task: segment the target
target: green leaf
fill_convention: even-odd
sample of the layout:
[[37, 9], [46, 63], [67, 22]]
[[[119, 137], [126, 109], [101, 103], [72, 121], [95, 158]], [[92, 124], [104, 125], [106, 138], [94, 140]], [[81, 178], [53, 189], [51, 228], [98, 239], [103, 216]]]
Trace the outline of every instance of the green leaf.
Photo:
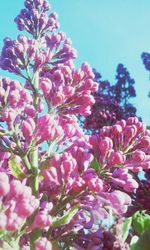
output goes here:
[[52, 227], [57, 227], [65, 225], [69, 223], [70, 223], [70, 222], [75, 214], [77, 213], [79, 209], [79, 205], [77, 205], [73, 207], [68, 211], [63, 216], [58, 218], [58, 217], [54, 219], [53, 220]]
[[0, 239], [2, 239], [6, 233], [6, 231], [1, 229], [0, 230]]
[[16, 242], [14, 238], [10, 239], [12, 240], [8, 240], [10, 241], [8, 242], [4, 240], [1, 242], [3, 243], [1, 248], [0, 246], [0, 250], [14, 250], [12, 249], [16, 250], [20, 250], [19, 244], [17, 240]]
[[123, 240], [125, 241], [127, 239], [129, 232], [129, 231], [131, 227], [132, 221], [132, 217], [128, 217], [130, 218], [126, 218], [123, 224]]
[[99, 163], [98, 164], [97, 160], [94, 159], [91, 164], [91, 167], [97, 171], [95, 172], [98, 172], [100, 168]]
[[14, 156], [12, 157], [11, 157], [8, 163], [9, 167], [9, 168], [11, 171], [12, 175], [19, 179], [23, 179], [27, 177], [27, 176], [23, 171], [19, 163], [18, 162], [16, 157]]
[[139, 234], [137, 235], [141, 235], [146, 229], [150, 228], [150, 216], [143, 211], [141, 212], [140, 211], [136, 212], [133, 216], [133, 220], [131, 221], [133, 221], [132, 225], [134, 230]]
[[150, 229], [147, 229], [140, 237], [136, 244], [135, 243], [134, 250], [150, 250]]

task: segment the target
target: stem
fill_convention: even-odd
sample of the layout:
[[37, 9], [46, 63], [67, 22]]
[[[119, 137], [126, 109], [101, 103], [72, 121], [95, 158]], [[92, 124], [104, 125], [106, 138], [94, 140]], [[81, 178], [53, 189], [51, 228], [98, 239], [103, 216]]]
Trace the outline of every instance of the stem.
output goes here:
[[[31, 162], [31, 166], [33, 175], [32, 175], [30, 179], [33, 195], [38, 196], [39, 186], [39, 177], [38, 160], [38, 147], [35, 147], [33, 151], [32, 151], [30, 155], [31, 159], [30, 158]], [[37, 229], [36, 229], [32, 231], [30, 235], [30, 250], [35, 250], [35, 245], [37, 240], [40, 238], [41, 234], [41, 230]]]
[[24, 164], [28, 170], [31, 170], [31, 166], [27, 156], [26, 154], [23, 158], [22, 156], [22, 160]]
[[[29, 162], [31, 166], [32, 175], [30, 178], [30, 185], [32, 189], [32, 193], [37, 197], [39, 192], [39, 174], [38, 155], [38, 146], [32, 148], [29, 154]], [[33, 104], [36, 110], [37, 110], [38, 104], [39, 95], [38, 95], [39, 77], [39, 73], [38, 71], [34, 72], [32, 79], [30, 75], [29, 69], [30, 68], [26, 67], [26, 71], [28, 79], [30, 83], [33, 88]], [[30, 248], [31, 250], [35, 250], [35, 244], [38, 239], [41, 235], [41, 231], [42, 230], [36, 229], [32, 231], [30, 235]], [[35, 124], [37, 123], [38, 115], [38, 113], [37, 113], [34, 119]], [[29, 167], [28, 162], [28, 158], [25, 157], [24, 160], [27, 164]]]
[[40, 238], [42, 231], [41, 229], [36, 229], [32, 231], [30, 235], [30, 250], [35, 250], [35, 245], [37, 240]]
[[39, 183], [39, 176], [38, 161], [38, 147], [34, 147], [36, 148], [31, 152], [31, 166], [33, 174], [31, 178], [31, 184], [33, 193], [36, 197], [38, 195]]
[[[34, 88], [33, 97], [34, 97], [33, 104], [36, 110], [37, 110], [38, 106], [39, 94], [38, 95], [39, 81], [39, 72], [37, 72], [39, 71], [35, 72], [34, 76], [33, 74], [32, 83]], [[34, 117], [35, 124], [37, 121], [38, 117], [38, 113], [37, 112], [35, 119]]]
[[[32, 180], [31, 181], [32, 190], [34, 195], [36, 196], [38, 195], [39, 183], [39, 174], [38, 157], [38, 146], [36, 146], [36, 148], [35, 146], [30, 154], [31, 166], [33, 174], [34, 175]], [[34, 106], [37, 110], [38, 100], [38, 94], [39, 78], [39, 73], [37, 70], [33, 76], [33, 80], [32, 78], [34, 88], [36, 92], [32, 93], [34, 94]], [[37, 122], [38, 114], [37, 114], [34, 120], [35, 120], [35, 124]]]

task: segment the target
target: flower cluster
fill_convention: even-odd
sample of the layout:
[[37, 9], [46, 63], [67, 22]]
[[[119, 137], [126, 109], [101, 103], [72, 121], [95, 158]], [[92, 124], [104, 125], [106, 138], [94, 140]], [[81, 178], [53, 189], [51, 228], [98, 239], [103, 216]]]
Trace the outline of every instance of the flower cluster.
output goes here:
[[49, 64], [53, 65], [54, 64], [56, 65], [66, 63], [64, 62], [69, 61], [75, 58], [76, 58], [76, 50], [71, 47], [72, 43], [70, 39], [67, 38], [65, 33], [61, 32], [57, 32], [59, 33], [54, 33], [45, 37], [45, 42], [47, 46], [48, 52], [48, 54]]
[[121, 186], [126, 192], [131, 192], [138, 188], [138, 184], [131, 173], [137, 173], [143, 170], [149, 169], [150, 165], [150, 158], [149, 154], [150, 140], [149, 132], [145, 128], [142, 122], [141, 122], [136, 118], [128, 118], [126, 121], [122, 120], [118, 122], [114, 125], [109, 127], [103, 127], [98, 135], [94, 135], [90, 136], [90, 141], [93, 147], [93, 151], [97, 164], [97, 170], [104, 178], [108, 179], [107, 181], [112, 183], [116, 186]]
[[47, 114], [42, 116], [37, 119], [37, 124], [35, 124], [35, 122], [33, 118], [27, 118], [27, 119], [22, 121], [21, 126], [21, 131], [23, 136], [26, 141], [31, 142], [32, 139], [34, 139], [36, 144], [39, 144], [45, 141], [57, 139], [55, 138], [63, 136], [63, 130], [62, 128], [57, 122], [54, 118]]
[[50, 6], [48, 2], [44, 0], [40, 0], [34, 1], [30, 0], [26, 0], [24, 4], [25, 5], [25, 9], [22, 9], [20, 13], [15, 19], [15, 21], [17, 25], [19, 30], [25, 30], [31, 34], [32, 34], [34, 38], [36, 38], [40, 36], [42, 36], [48, 31], [52, 31], [59, 27], [59, 25], [57, 21], [57, 15], [56, 13], [52, 13], [48, 15], [47, 16], [47, 12], [50, 10]]
[[150, 207], [149, 203], [150, 197], [149, 198], [150, 188], [150, 180], [149, 178], [150, 170], [146, 170], [145, 172], [144, 179], [140, 180], [140, 178], [138, 178], [138, 181], [139, 185], [138, 189], [137, 189], [135, 194], [133, 194], [132, 201], [132, 203], [128, 209], [127, 214], [129, 216], [133, 215], [136, 211], [146, 211], [146, 213], [150, 214]]
[[90, 67], [87, 63], [83, 63], [80, 69], [75, 70], [73, 66], [61, 66], [56, 69], [58, 70], [48, 70], [40, 80], [40, 87], [46, 100], [48, 103], [50, 109], [57, 109], [60, 113], [67, 114], [74, 114], [89, 115], [91, 112], [91, 107], [95, 101], [91, 93], [97, 91], [98, 85], [94, 80], [94, 75]]
[[0, 61], [0, 66], [3, 70], [7, 70], [12, 73], [19, 75], [31, 82], [30, 72], [29, 68], [32, 68], [33, 72], [35, 69], [41, 71], [42, 67], [45, 69], [49, 67], [51, 68], [56, 65], [61, 64], [68, 62], [76, 57], [76, 51], [72, 47], [71, 40], [66, 37], [65, 33], [59, 32], [54, 33], [53, 31], [59, 27], [57, 20], [57, 13], [51, 13], [48, 17], [47, 12], [50, 8], [50, 6], [47, 1], [30, 1], [28, 0], [24, 2], [26, 8], [22, 10], [15, 20], [20, 31], [25, 29], [25, 30], [32, 34], [33, 38], [29, 38], [24, 35], [19, 35], [17, 39], [13, 40], [9, 38], [4, 39], [4, 46], [1, 54]]
[[17, 39], [15, 40], [13, 40], [9, 38], [5, 38], [4, 41], [4, 46], [1, 54], [0, 61], [0, 67], [4, 70], [8, 70], [9, 72], [21, 75], [21, 70], [25, 70], [27, 66], [35, 57], [37, 44], [35, 40], [27, 38], [25, 35], [19, 35]]
[[29, 73], [29, 64], [34, 69], [39, 70], [40, 66], [47, 67], [48, 64], [55, 65], [68, 61], [76, 57], [76, 52], [71, 46], [70, 40], [66, 38], [65, 34], [59, 32], [52, 36], [52, 35], [47, 36], [40, 44], [34, 39], [29, 38], [24, 35], [19, 35], [17, 39], [13, 40], [9, 38], [4, 39], [4, 46], [1, 54], [0, 61], [0, 67], [4, 70], [14, 73], [28, 79]]
[[95, 232], [91, 232], [91, 234], [87, 235], [83, 234], [85, 233], [81, 231], [76, 240], [73, 249], [78, 249], [82, 250], [84, 249], [91, 250], [89, 249], [96, 250], [106, 250], [104, 249], [111, 250], [128, 250], [130, 249], [128, 244], [126, 243], [124, 243], [123, 239], [117, 239], [114, 232], [114, 227], [112, 231], [111, 231], [104, 227], [103, 230], [99, 229]]
[[[23, 250], [32, 249], [40, 250], [63, 249], [96, 249], [128, 249], [128, 245], [123, 240], [123, 222], [118, 222], [124, 216], [132, 202], [130, 195], [134, 195], [139, 185], [136, 178], [140, 171], [147, 171], [150, 167], [150, 134], [137, 118], [130, 118], [114, 123], [117, 118], [116, 114], [120, 108], [122, 88], [122, 84], [128, 83], [124, 98], [128, 98], [135, 95], [133, 86], [134, 82], [123, 65], [118, 65], [117, 88], [112, 88], [108, 82], [101, 82], [98, 94], [94, 95], [98, 88], [96, 77], [88, 63], [83, 63], [80, 68], [76, 69], [73, 63], [76, 53], [72, 47], [71, 42], [62, 31], [55, 31], [58, 27], [57, 15], [49, 12], [50, 6], [46, 0], [25, 0], [25, 7], [15, 19], [19, 30], [29, 32], [31, 37], [20, 35], [14, 40], [6, 37], [0, 58], [0, 67], [20, 77], [24, 82], [15, 81], [7, 78], [0, 78], [0, 240], [0, 247], [7, 249]], [[78, 115], [87, 116], [91, 114], [91, 109], [96, 100], [103, 105], [100, 113], [95, 113], [98, 119], [105, 115], [105, 121], [111, 120], [114, 124], [113, 126], [103, 127], [97, 135], [86, 135], [78, 122]], [[121, 228], [120, 239], [116, 232], [115, 225]], [[118, 97], [117, 104], [114, 98], [110, 99], [113, 95]], [[107, 93], [112, 89], [112, 95]]]
[[[129, 101], [129, 99], [135, 97], [136, 95], [134, 87], [135, 81], [131, 78], [129, 73], [123, 64], [119, 64], [117, 67], [116, 74], [116, 83], [112, 85], [109, 81], [104, 81], [101, 79], [101, 75], [94, 68], [93, 71], [95, 75], [95, 79], [99, 84], [99, 89], [94, 95], [95, 100], [95, 104], [93, 105], [91, 115], [87, 117], [86, 118], [83, 122], [83, 127], [90, 133], [98, 133], [100, 129], [104, 126], [109, 126], [115, 124], [116, 120], [126, 119], [127, 117], [131, 117], [136, 115], [136, 109]], [[83, 118], [81, 121], [82, 122]]]
[[90, 132], [92, 130], [93, 133], [98, 133], [100, 128], [101, 128], [104, 126], [108, 126], [114, 124], [116, 121], [121, 119], [122, 117], [122, 110], [119, 104], [115, 99], [101, 93], [96, 93], [95, 95], [94, 93], [95, 103], [92, 107], [91, 115], [87, 116], [84, 122], [84, 128], [88, 131]]
[[0, 216], [0, 229], [2, 230], [6, 230], [11, 232], [20, 230], [21, 228], [24, 224], [27, 218], [31, 216], [36, 209], [38, 208], [39, 204], [39, 200], [35, 198], [36, 197], [32, 195], [32, 191], [30, 187], [25, 185], [18, 180], [13, 180], [9, 181], [8, 175], [2, 172], [0, 172], [0, 205], [1, 209]]
[[131, 78], [129, 73], [123, 64], [119, 64], [116, 71], [117, 71], [116, 79], [117, 81], [115, 85], [112, 90], [115, 94], [116, 100], [117, 101], [124, 107], [126, 113], [127, 109], [129, 102], [128, 100], [132, 97], [135, 97], [136, 95], [134, 87], [135, 82], [134, 79]]
[[149, 72], [150, 68], [150, 54], [146, 52], [143, 52], [141, 56], [143, 63], [147, 71], [148, 70]]
[[2, 122], [6, 122], [7, 126], [10, 131], [20, 117], [21, 116], [23, 117], [24, 115], [32, 117], [34, 117], [34, 116], [36, 112], [33, 106], [33, 99], [31, 94], [21, 85], [19, 81], [14, 81], [8, 78], [1, 78], [0, 81], [0, 119]]

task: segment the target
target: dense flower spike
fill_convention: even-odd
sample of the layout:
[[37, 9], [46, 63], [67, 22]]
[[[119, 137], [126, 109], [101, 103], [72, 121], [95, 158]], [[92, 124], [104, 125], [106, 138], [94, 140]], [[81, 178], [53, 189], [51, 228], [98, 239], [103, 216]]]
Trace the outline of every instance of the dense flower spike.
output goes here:
[[107, 127], [103, 127], [98, 135], [94, 135], [90, 136], [90, 142], [93, 147], [93, 152], [95, 155], [96, 160], [99, 165], [98, 173], [105, 178], [103, 179], [108, 178], [107, 182], [112, 182], [115, 186], [119, 186], [123, 188], [126, 192], [132, 192], [138, 188], [138, 184], [131, 174], [132, 173], [137, 173], [143, 170], [146, 170], [150, 168], [150, 158], [149, 153], [150, 141], [149, 132], [146, 130], [144, 125], [136, 118], [128, 118], [126, 121], [122, 120], [118, 122], [113, 126]]
[[20, 82], [15, 80], [15, 81], [8, 78], [1, 78], [0, 81], [0, 109], [2, 113], [3, 111], [3, 109], [7, 107], [10, 107], [12, 110], [15, 109], [17, 110], [25, 108], [27, 109], [28, 106], [32, 105], [33, 101], [33, 99], [31, 95], [20, 83]]
[[3, 70], [7, 70], [12, 73], [19, 75], [27, 79], [29, 75], [29, 67], [37, 70], [40, 66], [47, 67], [48, 64], [55, 65], [71, 60], [76, 58], [76, 52], [71, 46], [71, 41], [66, 38], [65, 34], [61, 33], [55, 35], [61, 38], [58, 39], [58, 43], [55, 43], [55, 39], [53, 37], [47, 36], [40, 45], [37, 40], [28, 38], [24, 35], [19, 35], [17, 39], [13, 40], [9, 38], [4, 39], [4, 46], [1, 54], [0, 61], [0, 66]]
[[[146, 52], [144, 52], [141, 54], [141, 58], [146, 70], [149, 71], [150, 71], [150, 53]], [[148, 97], [150, 97], [150, 91], [148, 94]]]
[[47, 46], [48, 52], [47, 56], [49, 60], [50, 64], [51, 64], [55, 63], [56, 65], [62, 63], [66, 63], [64, 62], [69, 61], [77, 57], [76, 52], [76, 50], [71, 47], [72, 43], [70, 39], [67, 38], [65, 33], [61, 32], [57, 32], [59, 33], [53, 33], [52, 35], [48, 35], [45, 37], [45, 41]]
[[114, 124], [117, 120], [122, 118], [122, 110], [119, 104], [115, 99], [100, 92], [95, 94], [94, 93], [95, 103], [92, 108], [91, 115], [87, 116], [84, 122], [84, 128], [90, 132], [91, 129], [92, 131], [92, 133], [98, 132], [101, 127], [106, 126]]
[[9, 180], [8, 176], [4, 173], [0, 172], [0, 189], [1, 205], [2, 209], [0, 213], [0, 217], [2, 218], [0, 225], [0, 229], [10, 231], [18, 231], [23, 225], [28, 217], [31, 216], [36, 209], [39, 205], [39, 200], [35, 198], [32, 194], [31, 188], [21, 183], [20, 181], [16, 180], [9, 181]]
[[[135, 116], [136, 112], [136, 108], [129, 102], [129, 99], [136, 96], [134, 85], [135, 84], [134, 80], [130, 77], [129, 73], [122, 63], [117, 66], [116, 75], [116, 83], [112, 85], [107, 81], [102, 81], [101, 76], [94, 68], [93, 71], [95, 75], [95, 80], [99, 83], [99, 87], [98, 92], [94, 94], [95, 102], [95, 103], [92, 108], [92, 112], [90, 116], [86, 117], [87, 118], [83, 121], [83, 125], [86, 130], [90, 133], [98, 133], [100, 129], [104, 126], [114, 125], [117, 120], [126, 119], [126, 118], [131, 116]], [[83, 118], [81, 121], [82, 122]]]
[[62, 128], [57, 122], [56, 118], [47, 114], [48, 115], [44, 115], [38, 118], [37, 122], [37, 126], [35, 134], [36, 138], [38, 144], [44, 142], [44, 141], [53, 140], [57, 138], [58, 137], [62, 137], [64, 133]]
[[55, 109], [59, 111], [59, 113], [68, 114], [75, 114], [88, 115], [92, 112], [90, 110], [92, 105], [95, 101], [91, 93], [97, 91], [98, 85], [94, 80], [94, 75], [91, 69], [87, 63], [81, 65], [81, 69], [75, 70], [73, 66], [62, 66], [58, 67], [56, 71], [49, 69], [40, 80], [40, 86], [44, 96], [49, 104], [49, 109]]
[[34, 38], [36, 38], [44, 35], [47, 31], [51, 31], [51, 32], [59, 27], [59, 25], [57, 21], [57, 15], [56, 13], [52, 13], [48, 15], [47, 13], [50, 9], [50, 6], [47, 0], [40, 1], [26, 0], [24, 4], [25, 5], [25, 9], [22, 9], [20, 13], [15, 19], [15, 21], [17, 25], [19, 30], [25, 30], [31, 34], [32, 34]]
[[148, 70], [149, 72], [150, 68], [150, 54], [146, 52], [143, 52], [141, 56], [143, 63], [147, 71]]
[[140, 175], [138, 179], [139, 186], [132, 198], [132, 203], [130, 207], [128, 208], [127, 215], [129, 216], [133, 215], [136, 211], [146, 211], [146, 213], [150, 214], [150, 204], [149, 202], [150, 198], [149, 194], [150, 190], [150, 180], [149, 176], [150, 174], [150, 170], [146, 170], [145, 173], [144, 179], [140, 180]]
[[[140, 171], [147, 171], [150, 167], [150, 134], [139, 120], [133, 117], [115, 122], [123, 110], [127, 113], [124, 117], [135, 110], [129, 107], [128, 98], [135, 95], [133, 86], [134, 82], [123, 65], [119, 65], [117, 69], [117, 82], [115, 86], [110, 86], [109, 82], [96, 81], [97, 76], [93, 72], [88, 63], [83, 63], [79, 69], [74, 68], [73, 60], [76, 56], [76, 52], [72, 47], [71, 42], [63, 32], [55, 30], [58, 29], [57, 14], [49, 12], [50, 6], [46, 0], [25, 0], [25, 7], [15, 19], [19, 30], [29, 32], [31, 37], [20, 35], [15, 39], [8, 38], [4, 39], [4, 45], [0, 58], [0, 67], [21, 78], [23, 82], [6, 78], [0, 78], [0, 249], [30, 250], [28, 249], [43, 250], [59, 249], [102, 250], [110, 249], [118, 250], [129, 249], [129, 245], [124, 240], [123, 230], [125, 221], [124, 216], [129, 212], [127, 207], [135, 205], [129, 194], [134, 197], [140, 193], [140, 184], [137, 176]], [[103, 117], [102, 126], [108, 121], [107, 125], [113, 122], [113, 126], [102, 128], [99, 134], [87, 136], [78, 122], [78, 116], [87, 116], [91, 114], [91, 108], [95, 102], [101, 105], [101, 112], [96, 114], [93, 127], [98, 133], [99, 129], [95, 123]], [[124, 109], [122, 103], [122, 84], [126, 86], [124, 92]], [[99, 88], [98, 94], [93, 94]]]
[[21, 70], [25, 70], [27, 66], [35, 57], [36, 50], [37, 44], [36, 40], [27, 38], [27, 37], [23, 35], [19, 35], [17, 39], [15, 40], [13, 40], [9, 38], [4, 39], [4, 46], [1, 54], [0, 61], [0, 67], [4, 70], [8, 70], [8, 71], [19, 75], [21, 74]]
[[[19, 128], [19, 123], [23, 131], [23, 135], [26, 136], [25, 127], [25, 123], [27, 127], [27, 122], [32, 120], [36, 113], [36, 111], [33, 105], [33, 98], [31, 94], [22, 86], [21, 85], [19, 81], [15, 81], [11, 80], [8, 78], [1, 78], [0, 81], [0, 117], [1, 125], [0, 130], [3, 136], [3, 138], [1, 135], [0, 141], [2, 140], [8, 146], [9, 146], [13, 143], [15, 143], [14, 139], [8, 140], [5, 135], [13, 136], [11, 135], [18, 132], [20, 133]], [[26, 122], [22, 120], [26, 119], [28, 120], [26, 121]], [[32, 122], [32, 126], [34, 127], [33, 122]], [[29, 135], [32, 132], [30, 131]], [[28, 129], [29, 131], [29, 127], [28, 125]], [[13, 145], [15, 148], [15, 144]]]
[[47, 1], [40, 2], [30, 1], [25, 1], [25, 5], [26, 9], [23, 9], [20, 14], [16, 18], [15, 20], [20, 30], [26, 30], [33, 35], [33, 39], [29, 38], [24, 35], [19, 35], [17, 39], [13, 40], [9, 38], [4, 39], [4, 46], [1, 55], [0, 61], [0, 65], [3, 70], [7, 70], [12, 73], [18, 74], [26, 79], [31, 83], [30, 71], [30, 67], [33, 71], [38, 70], [42, 67], [46, 68], [50, 65], [53, 66], [62, 63], [68, 62], [76, 57], [76, 51], [71, 46], [71, 40], [66, 37], [65, 33], [60, 32], [49, 34], [49, 32], [53, 32], [53, 30], [58, 28], [57, 20], [57, 13], [52, 13], [47, 17], [47, 12], [50, 7]]

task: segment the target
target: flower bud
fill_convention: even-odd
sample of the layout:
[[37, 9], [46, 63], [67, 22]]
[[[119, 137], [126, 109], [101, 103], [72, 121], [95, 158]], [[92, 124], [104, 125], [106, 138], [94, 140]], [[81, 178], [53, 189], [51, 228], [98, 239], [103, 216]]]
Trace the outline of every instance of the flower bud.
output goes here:
[[121, 125], [117, 124], [112, 127], [112, 132], [114, 136], [123, 132], [121, 131], [123, 130]]
[[141, 148], [146, 148], [150, 147], [150, 136], [143, 136], [137, 145], [138, 146], [143, 147]]
[[125, 161], [125, 157], [121, 151], [113, 151], [113, 150], [110, 152], [109, 159], [108, 161], [111, 166], [118, 165], [120, 165], [124, 163]]
[[34, 132], [35, 128], [35, 123], [33, 119], [32, 118], [28, 118], [22, 122], [21, 127], [22, 132], [24, 137], [25, 138], [29, 140], [32, 136]]
[[33, 118], [35, 116], [36, 112], [35, 108], [31, 105], [27, 105], [25, 108], [25, 112], [28, 116]]
[[24, 218], [28, 217], [34, 212], [35, 208], [34, 209], [35, 204], [29, 199], [21, 199], [21, 200], [17, 205], [16, 209], [17, 213], [19, 216]]
[[32, 225], [31, 224], [32, 229], [35, 228], [43, 228], [51, 225], [52, 223], [52, 217], [43, 211], [44, 212], [39, 212], [36, 214]]
[[73, 183], [69, 183], [69, 180], [68, 183], [68, 189], [70, 190], [69, 193], [70, 194], [77, 194], [81, 192], [86, 186], [86, 182], [82, 179], [84, 178], [78, 177]]
[[10, 191], [10, 196], [12, 197], [16, 196], [14, 197], [20, 197], [18, 196], [22, 195], [23, 191], [23, 186], [19, 180], [12, 180], [10, 183], [10, 187], [11, 193]]
[[35, 249], [38, 250], [52, 250], [53, 248], [51, 242], [46, 239], [48, 238], [43, 237], [36, 242], [36, 246]]
[[23, 219], [19, 217], [17, 213], [13, 212], [11, 212], [7, 215], [7, 219], [6, 230], [11, 231], [16, 231], [20, 229], [24, 221]]
[[6, 226], [7, 222], [7, 216], [2, 212], [0, 212], [0, 230], [4, 230]]
[[9, 181], [8, 177], [5, 173], [1, 172], [0, 173], [0, 197], [7, 195], [10, 189]]
[[135, 125], [130, 125], [126, 126], [124, 130], [124, 134], [126, 138], [131, 140], [136, 134], [137, 133], [137, 129]]
[[110, 151], [108, 150], [112, 149], [113, 145], [113, 141], [108, 137], [103, 137], [105, 138], [100, 138], [99, 145], [100, 150], [103, 155], [104, 153]]
[[144, 152], [140, 150], [137, 150], [133, 152], [132, 155], [132, 160], [138, 163], [144, 161], [144, 160], [146, 156]]
[[40, 87], [43, 92], [44, 96], [45, 95], [49, 94], [52, 87], [52, 83], [50, 79], [46, 78], [45, 79], [44, 77], [40, 79]]

